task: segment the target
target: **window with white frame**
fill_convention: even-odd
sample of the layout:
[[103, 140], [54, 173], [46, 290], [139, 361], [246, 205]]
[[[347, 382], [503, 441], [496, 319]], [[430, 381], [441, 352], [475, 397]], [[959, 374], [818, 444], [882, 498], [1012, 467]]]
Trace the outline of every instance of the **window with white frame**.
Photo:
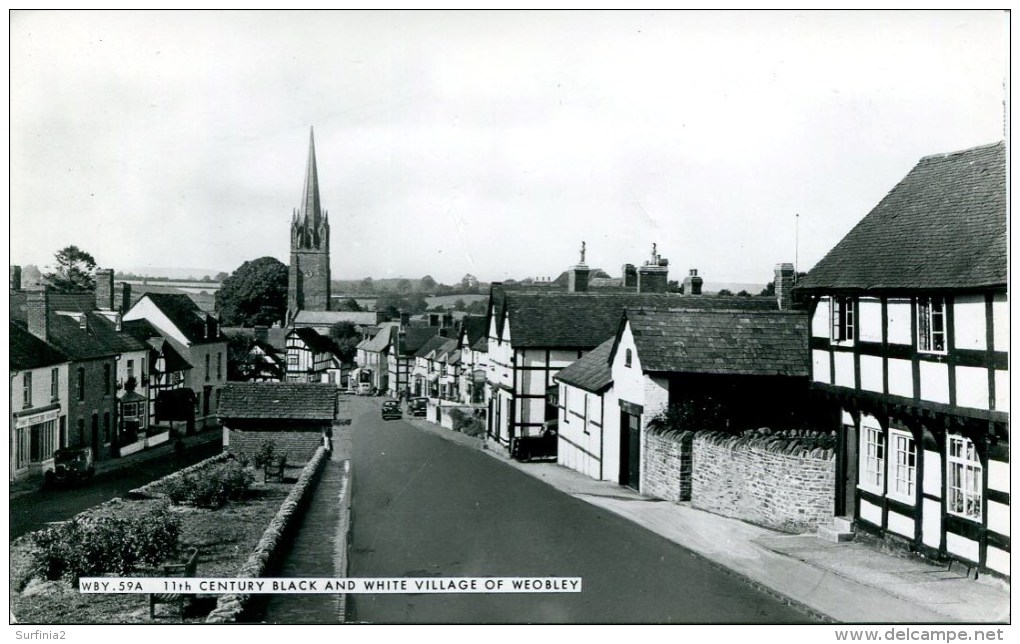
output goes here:
[[23, 407], [28, 408], [32, 406], [32, 372], [25, 372], [23, 375]]
[[947, 509], [949, 513], [977, 521], [982, 520], [982, 467], [973, 442], [965, 437], [950, 435], [947, 439]]
[[917, 326], [918, 332], [918, 350], [923, 352], [940, 353], [947, 353], [945, 302], [943, 298], [919, 298], [917, 312], [918, 322]]
[[833, 296], [831, 300], [830, 314], [831, 318], [831, 343], [852, 343], [854, 339], [855, 317], [855, 304], [852, 297], [843, 297]]
[[889, 495], [904, 502], [913, 504], [915, 500], [916, 482], [916, 451], [914, 439], [908, 432], [890, 428], [889, 436], [891, 453], [889, 478], [890, 482]]
[[59, 372], [58, 368], [52, 368], [50, 376], [50, 395], [51, 401], [57, 401], [59, 396]]
[[879, 494], [884, 491], [885, 456], [886, 444], [885, 431], [876, 423], [872, 426], [862, 422], [861, 433], [860, 468], [860, 486]]

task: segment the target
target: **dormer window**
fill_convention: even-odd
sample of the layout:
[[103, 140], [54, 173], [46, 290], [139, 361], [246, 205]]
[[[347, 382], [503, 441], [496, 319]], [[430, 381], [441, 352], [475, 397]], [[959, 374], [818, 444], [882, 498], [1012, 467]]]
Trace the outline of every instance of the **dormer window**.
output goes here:
[[854, 340], [855, 314], [855, 307], [853, 297], [837, 297], [833, 296], [831, 300], [831, 343], [836, 344], [852, 344]]
[[936, 298], [919, 298], [918, 303], [918, 341], [917, 345], [920, 352], [947, 353], [945, 311], [945, 302], [943, 298]]

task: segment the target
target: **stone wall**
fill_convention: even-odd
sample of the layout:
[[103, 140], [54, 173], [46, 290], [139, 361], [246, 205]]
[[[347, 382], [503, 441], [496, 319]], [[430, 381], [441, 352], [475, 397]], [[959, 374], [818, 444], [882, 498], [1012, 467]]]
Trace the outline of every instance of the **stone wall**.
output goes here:
[[280, 456], [285, 454], [289, 464], [303, 463], [309, 461], [314, 455], [317, 449], [323, 445], [322, 433], [317, 431], [246, 431], [230, 429], [227, 439], [226, 451], [239, 458], [243, 455], [250, 461], [264, 441], [270, 440], [276, 443], [275, 453]]
[[688, 501], [691, 499], [692, 451], [693, 432], [670, 432], [661, 434], [653, 431], [646, 432], [644, 452], [644, 467], [641, 472], [640, 490], [648, 495], [674, 502]]
[[698, 433], [693, 440], [691, 500], [694, 507], [741, 519], [772, 528], [793, 533], [814, 531], [819, 525], [830, 521], [834, 511], [835, 459], [833, 450], [819, 447], [813, 448], [799, 433], [765, 433], [757, 431], [738, 436], [714, 432]]

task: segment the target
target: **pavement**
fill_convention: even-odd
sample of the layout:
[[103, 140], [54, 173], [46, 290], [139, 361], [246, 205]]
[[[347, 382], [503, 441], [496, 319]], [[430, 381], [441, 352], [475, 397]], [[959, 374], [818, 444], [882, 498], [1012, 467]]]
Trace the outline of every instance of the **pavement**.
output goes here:
[[405, 417], [414, 427], [485, 453], [569, 495], [619, 515], [740, 576], [752, 584], [824, 620], [842, 623], [893, 623], [918, 624], [969, 623], [1010, 623], [1009, 584], [991, 577], [969, 578], [961, 566], [951, 570], [916, 558], [883, 553], [857, 542], [832, 543], [813, 536], [786, 534], [694, 508], [684, 503], [672, 503], [652, 498], [625, 487], [593, 479], [552, 462], [519, 462], [509, 459], [503, 450], [491, 449], [483, 440], [457, 433], [423, 419]]
[[[174, 445], [172, 440], [165, 443], [124, 457], [94, 460], [95, 475], [91, 481], [95, 482], [116, 476], [119, 471], [139, 466], [150, 461], [161, 459], [172, 458], [174, 454]], [[182, 438], [186, 449], [222, 439], [222, 430], [219, 426], [201, 430], [195, 434]], [[37, 492], [40, 488], [42, 481], [38, 478], [9, 483], [9, 499], [13, 500], [23, 496]]]

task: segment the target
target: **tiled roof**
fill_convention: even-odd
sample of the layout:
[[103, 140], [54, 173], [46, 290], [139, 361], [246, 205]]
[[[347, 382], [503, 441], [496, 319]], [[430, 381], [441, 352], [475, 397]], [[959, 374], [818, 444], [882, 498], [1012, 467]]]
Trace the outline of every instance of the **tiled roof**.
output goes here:
[[89, 323], [87, 329], [82, 329], [80, 321], [75, 317], [57, 314], [50, 314], [48, 329], [48, 339], [49, 343], [73, 360], [89, 360], [117, 355], [119, 352], [107, 346], [97, 335], [94, 324]]
[[18, 323], [11, 321], [9, 325], [10, 335], [10, 370], [25, 370], [65, 363], [70, 360], [56, 348], [34, 336]]
[[249, 383], [227, 382], [221, 390], [218, 412], [219, 418], [254, 419], [265, 419], [330, 420], [336, 417], [336, 409], [337, 391], [334, 385], [314, 383], [290, 383], [256, 382]]
[[405, 335], [401, 342], [400, 349], [401, 354], [408, 356], [413, 356], [428, 340], [439, 335], [440, 327], [436, 326], [404, 326]]
[[127, 330], [116, 331], [116, 323], [97, 313], [89, 313], [88, 318], [89, 329], [99, 341], [117, 353], [150, 350], [149, 344], [143, 340], [139, 339]]
[[1002, 142], [959, 152], [926, 157], [799, 282], [798, 287], [803, 290], [864, 289], [958, 289], [1006, 285], [1007, 276], [1006, 232], [1007, 216], [1005, 165], [1005, 146]]
[[318, 333], [316, 330], [308, 327], [297, 328], [291, 329], [288, 335], [292, 334], [300, 338], [309, 349], [316, 353], [333, 353], [336, 349], [331, 339]]
[[699, 310], [627, 310], [627, 316], [643, 371], [759, 375], [808, 376], [810, 372], [808, 353], [808, 317], [804, 311], [723, 311]]
[[555, 379], [566, 384], [577, 387], [598, 394], [612, 383], [611, 366], [609, 362], [615, 340], [615, 335], [557, 373]]
[[468, 346], [473, 345], [480, 337], [485, 337], [487, 333], [486, 316], [482, 315], [468, 315], [463, 319], [462, 326], [462, 332], [466, 334]]
[[169, 373], [180, 371], [185, 371], [194, 367], [174, 348], [172, 343], [162, 337], [157, 336], [148, 338], [149, 345], [160, 355], [165, 359], [165, 371]]
[[591, 349], [615, 334], [624, 309], [632, 307], [687, 308], [696, 309], [777, 310], [776, 299], [763, 297], [723, 297], [717, 296], [650, 293], [542, 293], [508, 291], [505, 296], [506, 316], [510, 323], [511, 343], [516, 347], [545, 347]]
[[366, 342], [360, 343], [357, 347], [368, 351], [380, 353], [388, 350], [391, 336], [394, 332], [395, 327], [389, 326], [385, 326], [380, 328], [379, 332], [372, 338]]
[[478, 338], [471, 346], [470, 348], [474, 351], [487, 353], [488, 345], [488, 339], [487, 335], [482, 335], [484, 336]]
[[123, 329], [136, 338], [143, 340], [149, 340], [150, 338], [161, 337], [161, 332], [147, 320], [143, 319], [123, 321]]
[[434, 336], [421, 346], [415, 354], [415, 357], [426, 357], [431, 351], [443, 351], [441, 350], [452, 348], [456, 346], [456, 341], [442, 336]]
[[345, 321], [358, 325], [376, 325], [379, 318], [379, 312], [373, 311], [314, 311], [300, 310], [293, 321], [296, 326], [315, 325], [330, 325]]
[[170, 320], [191, 343], [206, 341], [206, 314], [199, 308], [191, 298], [184, 294], [154, 293], [145, 294]]

